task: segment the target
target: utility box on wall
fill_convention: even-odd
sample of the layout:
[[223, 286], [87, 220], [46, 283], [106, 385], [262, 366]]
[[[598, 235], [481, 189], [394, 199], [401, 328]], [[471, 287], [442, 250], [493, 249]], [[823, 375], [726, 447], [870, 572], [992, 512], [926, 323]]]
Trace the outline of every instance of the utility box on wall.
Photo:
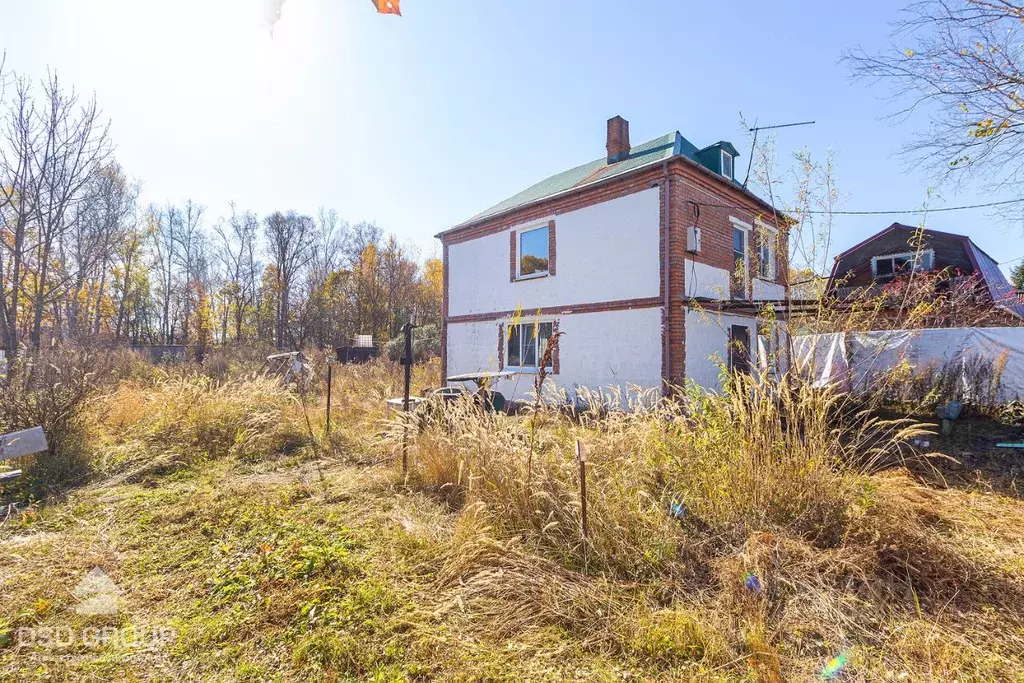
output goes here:
[[690, 253], [700, 253], [701, 249], [701, 228], [696, 226], [687, 227], [687, 251]]

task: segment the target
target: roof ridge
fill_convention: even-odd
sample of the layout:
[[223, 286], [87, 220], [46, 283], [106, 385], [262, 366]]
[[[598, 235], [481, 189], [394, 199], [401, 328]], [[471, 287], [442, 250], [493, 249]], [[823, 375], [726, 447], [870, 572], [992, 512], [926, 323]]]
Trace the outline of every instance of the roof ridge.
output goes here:
[[[665, 161], [678, 157], [695, 164], [719, 178], [742, 190], [765, 205], [764, 201], [733, 179], [721, 177], [699, 157], [700, 150], [677, 130], [673, 130], [636, 145], [631, 145], [628, 154], [610, 164], [606, 156], [582, 164], [554, 174], [529, 186], [483, 211], [440, 233], [439, 236], [535, 203]], [[720, 140], [715, 145], [732, 144]]]

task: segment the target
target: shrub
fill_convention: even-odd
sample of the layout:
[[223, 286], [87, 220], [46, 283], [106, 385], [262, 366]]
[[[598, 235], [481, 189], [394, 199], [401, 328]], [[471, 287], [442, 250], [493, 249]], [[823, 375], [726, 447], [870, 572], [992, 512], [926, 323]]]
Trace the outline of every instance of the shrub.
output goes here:
[[0, 383], [0, 434], [40, 426], [46, 434], [49, 450], [26, 459], [22, 467], [24, 474], [6, 487], [5, 496], [13, 500], [38, 499], [83, 481], [88, 476], [92, 463], [92, 452], [88, 445], [87, 425], [83, 419], [83, 414], [89, 402], [103, 389], [119, 377], [130, 376], [138, 371], [138, 362], [134, 355], [126, 352], [99, 351], [67, 346], [20, 357], [11, 367], [5, 382]]
[[[421, 362], [440, 355], [440, 333], [437, 325], [425, 325], [413, 329], [413, 353], [415, 362]], [[397, 362], [404, 355], [404, 333], [388, 341], [385, 347], [385, 354], [389, 359]]]

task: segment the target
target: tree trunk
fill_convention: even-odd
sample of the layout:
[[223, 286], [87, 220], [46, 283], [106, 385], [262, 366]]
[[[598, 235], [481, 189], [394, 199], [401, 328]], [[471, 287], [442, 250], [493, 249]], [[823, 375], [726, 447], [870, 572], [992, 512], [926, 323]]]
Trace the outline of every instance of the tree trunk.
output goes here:
[[43, 310], [45, 303], [45, 288], [49, 272], [49, 263], [50, 245], [45, 243], [40, 261], [40, 268], [38, 284], [36, 290], [33, 309], [33, 322], [31, 334], [31, 343], [34, 350], [38, 351], [41, 347], [41, 329], [43, 314]]
[[97, 299], [95, 309], [95, 315], [93, 325], [93, 335], [99, 336], [102, 317], [102, 306], [106, 280], [107, 268], [104, 260], [101, 266], [101, 275], [97, 295]]

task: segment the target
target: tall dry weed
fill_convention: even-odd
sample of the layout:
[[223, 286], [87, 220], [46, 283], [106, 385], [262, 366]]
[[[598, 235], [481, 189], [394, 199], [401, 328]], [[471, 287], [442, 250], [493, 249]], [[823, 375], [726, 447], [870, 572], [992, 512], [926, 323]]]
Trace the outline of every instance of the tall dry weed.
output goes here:
[[[691, 573], [686, 558], [702, 555], [709, 544], [741, 542], [757, 530], [780, 531], [828, 548], [844, 538], [852, 508], [865, 494], [867, 484], [862, 472], [879, 459], [897, 454], [902, 442], [917, 432], [906, 422], [885, 421], [869, 414], [848, 414], [839, 395], [783, 380], [772, 386], [743, 377], [734, 377], [723, 394], [710, 394], [694, 389], [669, 402], [638, 393], [627, 400], [636, 410], [610, 409], [605, 397], [590, 396], [591, 405], [575, 413], [538, 402], [524, 419], [480, 410], [468, 400], [443, 407], [420, 419], [411, 484], [434, 492], [455, 508], [478, 504], [486, 510], [492, 525], [507, 537], [517, 537], [576, 568], [615, 572], [628, 577]], [[588, 540], [581, 539], [580, 469], [574, 455], [575, 440], [580, 440], [588, 453]]]

